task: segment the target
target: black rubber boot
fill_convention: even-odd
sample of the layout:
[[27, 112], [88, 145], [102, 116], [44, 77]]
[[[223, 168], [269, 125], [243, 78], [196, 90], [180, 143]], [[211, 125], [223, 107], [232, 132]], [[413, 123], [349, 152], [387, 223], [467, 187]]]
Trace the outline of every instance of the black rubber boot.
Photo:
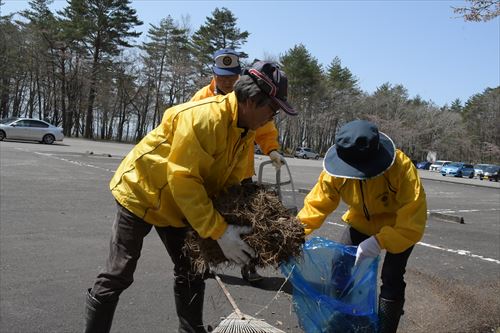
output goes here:
[[379, 333], [396, 333], [401, 315], [404, 313], [403, 308], [404, 300], [399, 301], [389, 300], [379, 297], [379, 310], [378, 314], [379, 318]]
[[86, 294], [85, 317], [86, 323], [84, 333], [108, 333], [111, 327], [114, 314], [118, 301], [102, 303], [90, 294], [90, 290], [89, 288]]
[[241, 274], [243, 279], [251, 284], [259, 282], [263, 280], [263, 277], [258, 273], [257, 272], [255, 266], [252, 264], [245, 264], [241, 269]]
[[179, 318], [179, 333], [207, 333], [203, 324], [203, 309], [205, 285], [204, 281], [190, 282], [184, 281], [175, 283], [174, 288], [175, 299], [177, 314]]

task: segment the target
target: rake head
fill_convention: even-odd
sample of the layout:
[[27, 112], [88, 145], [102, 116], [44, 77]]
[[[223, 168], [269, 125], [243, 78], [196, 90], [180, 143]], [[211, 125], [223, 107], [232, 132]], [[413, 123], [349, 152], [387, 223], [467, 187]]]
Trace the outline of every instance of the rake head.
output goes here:
[[264, 321], [260, 319], [255, 318], [245, 314], [245, 315], [238, 314], [237, 312], [233, 312], [223, 320], [221, 322], [212, 332], [215, 333], [286, 333], [278, 328], [272, 326]]

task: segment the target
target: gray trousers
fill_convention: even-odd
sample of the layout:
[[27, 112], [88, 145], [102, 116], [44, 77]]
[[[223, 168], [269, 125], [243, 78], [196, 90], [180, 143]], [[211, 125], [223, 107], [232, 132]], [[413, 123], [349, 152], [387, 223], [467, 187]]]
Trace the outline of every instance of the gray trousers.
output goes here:
[[[132, 284], [133, 277], [142, 248], [144, 238], [151, 230], [153, 226], [139, 218], [118, 204], [118, 209], [116, 219], [113, 225], [110, 243], [110, 250], [105, 269], [99, 274], [91, 291], [92, 295], [101, 302], [111, 302], [116, 301], [122, 292]], [[189, 289], [193, 286], [204, 287], [205, 275], [194, 272], [189, 258], [182, 253], [182, 249], [188, 228], [160, 227], [154, 226], [174, 264], [174, 290]]]

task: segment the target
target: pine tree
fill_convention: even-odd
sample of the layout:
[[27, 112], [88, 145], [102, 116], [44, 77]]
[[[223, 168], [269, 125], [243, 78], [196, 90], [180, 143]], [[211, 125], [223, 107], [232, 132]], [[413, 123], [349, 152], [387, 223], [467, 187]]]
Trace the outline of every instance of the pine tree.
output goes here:
[[84, 136], [87, 138], [93, 138], [93, 106], [96, 95], [96, 87], [100, 66], [107, 57], [116, 55], [120, 52], [121, 48], [128, 48], [133, 46], [128, 42], [128, 38], [140, 36], [141, 33], [131, 30], [136, 26], [143, 24], [138, 18], [135, 10], [130, 7], [130, 0], [68, 0], [69, 6], [64, 9], [61, 13], [66, 21], [69, 31], [77, 42], [92, 56], [92, 67], [90, 75], [90, 86], [87, 107]]
[[280, 62], [284, 71], [287, 74], [289, 86], [288, 91], [288, 99], [300, 112], [298, 119], [284, 119], [285, 125], [280, 127], [280, 134], [283, 138], [283, 143], [285, 146], [294, 147], [306, 145], [318, 151], [317, 143], [313, 142], [314, 128], [312, 125], [315, 120], [314, 115], [318, 113], [317, 105], [320, 101], [322, 76], [322, 69], [316, 58], [313, 57], [304, 45], [300, 44], [295, 46], [280, 57]]
[[358, 90], [358, 80], [351, 72], [348, 68], [342, 67], [340, 57], [335, 57], [327, 68], [327, 80], [330, 87], [339, 90], [347, 90], [345, 89], [354, 90]]
[[188, 45], [188, 33], [187, 29], [179, 28], [170, 15], [166, 18], [162, 19], [159, 26], [152, 25], [148, 31], [148, 37], [151, 42], [144, 43], [141, 49], [147, 52], [144, 60], [148, 67], [151, 76], [154, 80], [156, 88], [155, 95], [155, 102], [153, 119], [156, 125], [161, 121], [161, 112], [163, 107], [161, 90], [164, 81], [171, 86], [175, 85], [172, 80], [175, 71], [174, 64], [183, 58], [189, 50]]
[[282, 65], [284, 70], [287, 74], [290, 86], [291, 86], [291, 93], [289, 90], [289, 95], [296, 95], [309, 96], [309, 97], [317, 91], [321, 80], [321, 67], [316, 58], [313, 57], [303, 44], [298, 44], [287, 52], [280, 58], [280, 62]]
[[463, 110], [463, 108], [461, 100], [458, 98], [452, 102], [450, 109], [450, 111], [458, 113], [461, 113]]
[[[247, 42], [249, 32], [245, 31], [241, 32], [237, 27], [237, 19], [229, 9], [223, 7], [222, 9], [217, 8], [212, 12], [212, 16], [206, 18], [206, 22], [195, 32], [192, 38], [193, 48], [193, 52], [197, 60], [199, 68], [202, 76], [209, 73], [212, 62], [212, 55], [216, 50], [224, 48], [230, 48], [238, 50]], [[244, 58], [248, 56], [244, 53], [240, 56]]]
[[[40, 118], [48, 120], [52, 123], [58, 125], [62, 120], [66, 135], [68, 136], [70, 128], [68, 128], [66, 119], [65, 88], [65, 60], [63, 55], [67, 47], [62, 38], [62, 26], [60, 21], [54, 16], [48, 7], [54, 0], [33, 0], [29, 2], [30, 8], [21, 12], [22, 16], [28, 19], [28, 23], [22, 23], [30, 31], [31, 41], [33, 45], [31, 49], [31, 75], [35, 77], [30, 93], [29, 100], [30, 116], [32, 116], [35, 102], [35, 97], [37, 97], [38, 108]], [[40, 82], [44, 83], [46, 87], [42, 87]], [[59, 85], [62, 87], [59, 92]], [[52, 89], [52, 93], [48, 92]]]

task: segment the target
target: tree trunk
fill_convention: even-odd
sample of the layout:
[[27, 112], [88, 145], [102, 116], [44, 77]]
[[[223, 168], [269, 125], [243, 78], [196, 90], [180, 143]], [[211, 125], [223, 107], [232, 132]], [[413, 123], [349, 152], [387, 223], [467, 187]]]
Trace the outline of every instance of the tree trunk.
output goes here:
[[12, 115], [14, 117], [19, 117], [21, 113], [21, 102], [23, 94], [24, 86], [24, 78], [20, 78], [16, 80], [14, 94], [13, 110]]
[[160, 66], [160, 70], [158, 76], [158, 80], [156, 90], [155, 106], [154, 111], [154, 117], [153, 115], [154, 122], [153, 126], [156, 127], [156, 121], [157, 117], [162, 118], [157, 115], [160, 113], [159, 108], [160, 92], [162, 80], [162, 77], [165, 59], [166, 54], [164, 52], [162, 55]]
[[34, 73], [30, 72], [30, 83], [28, 103], [28, 116], [29, 118], [33, 118], [34, 109], [35, 89], [35, 82], [33, 79], [33, 74]]
[[94, 55], [92, 68], [90, 82], [90, 87], [89, 92], [87, 109], [85, 125], [85, 132], [84, 137], [89, 139], [93, 139], [93, 105], [95, 100], [96, 92], [96, 85], [99, 57], [100, 45], [99, 38], [97, 38], [96, 45], [94, 49]]
[[93, 105], [95, 98], [95, 89], [94, 78], [92, 78], [90, 83], [90, 87], [88, 101], [86, 117], [85, 124], [85, 132], [84, 137], [90, 139], [94, 138], [93, 137]]
[[42, 98], [40, 82], [40, 75], [38, 67], [36, 73], [36, 85], [37, 89], [38, 105], [39, 118], [42, 118]]
[[0, 104], [1, 117], [4, 118], [8, 117], [9, 113], [8, 106], [9, 108], [9, 87], [10, 89], [9, 83], [10, 79], [7, 77], [3, 77], [1, 82], [2, 88], [2, 92]]
[[[62, 120], [63, 134], [64, 132], [66, 136], [68, 132], [66, 128], [67, 125], [68, 127], [68, 115], [67, 113], [65, 100], [66, 98], [66, 83], [65, 62], [65, 50], [63, 50], [65, 49], [61, 50], [62, 54], [61, 59], [61, 104]], [[69, 131], [70, 133], [70, 128]]]

